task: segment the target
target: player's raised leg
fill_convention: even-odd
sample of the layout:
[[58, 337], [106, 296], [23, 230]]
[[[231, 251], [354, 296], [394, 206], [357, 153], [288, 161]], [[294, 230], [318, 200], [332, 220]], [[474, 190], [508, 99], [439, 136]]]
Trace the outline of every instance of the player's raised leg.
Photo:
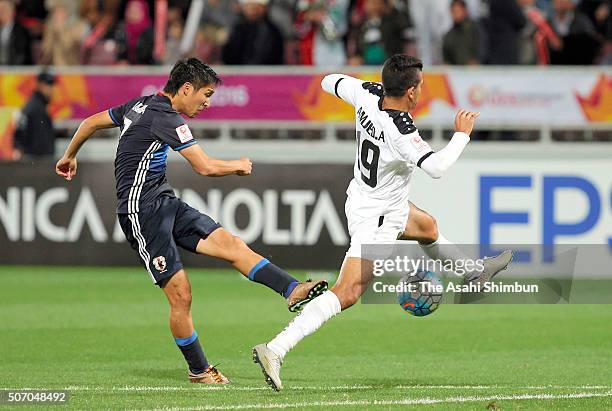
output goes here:
[[196, 383], [219, 384], [226, 384], [230, 381], [215, 368], [209, 365], [199, 340], [198, 334], [194, 327], [191, 312], [191, 303], [192, 299], [191, 286], [185, 270], [181, 269], [168, 280], [162, 287], [170, 305], [170, 329], [177, 345], [188, 364], [190, 381]]
[[[439, 232], [436, 220], [431, 215], [417, 207], [413, 203], [409, 202], [410, 211], [405, 230], [398, 235], [398, 239], [403, 240], [410, 240], [417, 241], [426, 254], [432, 259], [449, 260], [456, 262], [459, 261], [463, 262], [472, 259], [467, 256], [454, 244], [449, 241]], [[490, 280], [501, 271], [507, 268], [512, 259], [512, 252], [507, 250], [494, 257], [486, 257], [484, 260], [484, 269], [476, 270], [466, 273], [464, 277], [467, 282], [474, 283], [483, 283]]]
[[293, 312], [302, 310], [303, 306], [327, 290], [328, 284], [325, 280], [301, 282], [268, 260], [250, 249], [243, 240], [221, 228], [217, 228], [205, 239], [201, 239], [198, 243], [196, 249], [198, 253], [220, 258], [229, 262], [240, 272], [250, 280], [265, 285], [286, 298], [289, 310]]
[[342, 311], [350, 307], [358, 301], [372, 278], [372, 262], [355, 257], [347, 257], [344, 261], [339, 278], [331, 290], [324, 293], [310, 302], [304, 309], [301, 314], [292, 320], [286, 328], [267, 344], [261, 344], [253, 347], [253, 360], [260, 365], [268, 384], [277, 391], [283, 387], [280, 378], [280, 368], [286, 354], [300, 341], [317, 330], [327, 321]]

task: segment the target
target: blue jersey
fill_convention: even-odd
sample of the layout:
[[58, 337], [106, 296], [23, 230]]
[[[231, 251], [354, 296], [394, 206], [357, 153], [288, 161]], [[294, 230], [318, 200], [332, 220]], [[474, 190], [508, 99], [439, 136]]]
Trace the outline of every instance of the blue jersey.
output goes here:
[[184, 119], [172, 108], [170, 99], [163, 95], [159, 94], [138, 98], [108, 110], [110, 117], [122, 129], [118, 145], [115, 162], [115, 174], [118, 203], [117, 212], [121, 214], [129, 214], [136, 213], [150, 205], [159, 197], [163, 195], [174, 197], [174, 193], [166, 178], [167, 152], [169, 148], [179, 151], [196, 143]]

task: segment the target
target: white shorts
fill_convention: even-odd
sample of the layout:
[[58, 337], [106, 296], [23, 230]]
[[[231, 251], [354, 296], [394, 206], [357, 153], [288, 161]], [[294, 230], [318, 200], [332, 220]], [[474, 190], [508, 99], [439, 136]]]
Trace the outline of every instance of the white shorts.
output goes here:
[[[401, 207], [397, 207], [384, 211], [380, 211], [380, 207], [374, 206], [365, 199], [358, 196], [348, 196], [345, 205], [345, 211], [347, 219], [349, 234], [351, 238], [350, 245], [346, 255], [348, 257], [354, 257], [361, 258], [362, 252], [362, 245], [367, 244], [393, 244], [397, 242], [398, 234], [404, 231], [408, 220], [410, 207], [408, 201], [403, 202]], [[389, 253], [393, 252], [390, 246]]]

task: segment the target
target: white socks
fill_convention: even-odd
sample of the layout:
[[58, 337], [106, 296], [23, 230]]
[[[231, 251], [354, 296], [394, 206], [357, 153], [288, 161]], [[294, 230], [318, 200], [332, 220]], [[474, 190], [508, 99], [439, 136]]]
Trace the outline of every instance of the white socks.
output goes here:
[[[448, 240], [439, 232], [438, 238], [434, 243], [428, 244], [419, 244], [425, 253], [433, 260], [449, 260], [453, 261], [453, 266], [458, 267], [465, 267], [465, 262], [473, 259], [464, 254], [457, 246]], [[482, 270], [475, 269], [475, 270], [464, 273], [464, 276], [468, 277], [473, 274]]]
[[266, 345], [267, 347], [275, 353], [282, 359], [286, 354], [290, 350], [300, 341], [307, 336], [311, 334], [323, 325], [323, 324], [341, 311], [341, 305], [339, 300], [335, 294], [331, 291], [327, 291], [306, 305], [301, 314], [294, 318], [285, 329]]

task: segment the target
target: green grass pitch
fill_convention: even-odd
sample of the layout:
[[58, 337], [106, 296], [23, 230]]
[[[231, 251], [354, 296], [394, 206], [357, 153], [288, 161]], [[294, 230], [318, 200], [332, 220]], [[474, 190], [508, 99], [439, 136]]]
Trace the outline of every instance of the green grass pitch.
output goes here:
[[30, 388], [70, 390], [69, 408], [78, 409], [164, 409], [207, 410], [275, 408], [314, 409], [454, 409], [593, 410], [612, 409], [612, 305], [443, 305], [434, 315], [424, 318], [410, 318], [396, 305], [358, 305], [334, 319], [288, 354], [282, 372], [285, 388], [280, 394], [267, 389], [258, 366], [252, 363], [250, 347], [270, 338], [292, 318], [282, 298], [260, 285], [250, 283], [231, 270], [191, 270], [194, 320], [210, 361], [217, 365], [233, 382], [224, 388], [188, 384], [184, 362], [168, 330], [166, 298], [139, 268], [81, 268], [5, 267], [0, 267], [0, 390]]

